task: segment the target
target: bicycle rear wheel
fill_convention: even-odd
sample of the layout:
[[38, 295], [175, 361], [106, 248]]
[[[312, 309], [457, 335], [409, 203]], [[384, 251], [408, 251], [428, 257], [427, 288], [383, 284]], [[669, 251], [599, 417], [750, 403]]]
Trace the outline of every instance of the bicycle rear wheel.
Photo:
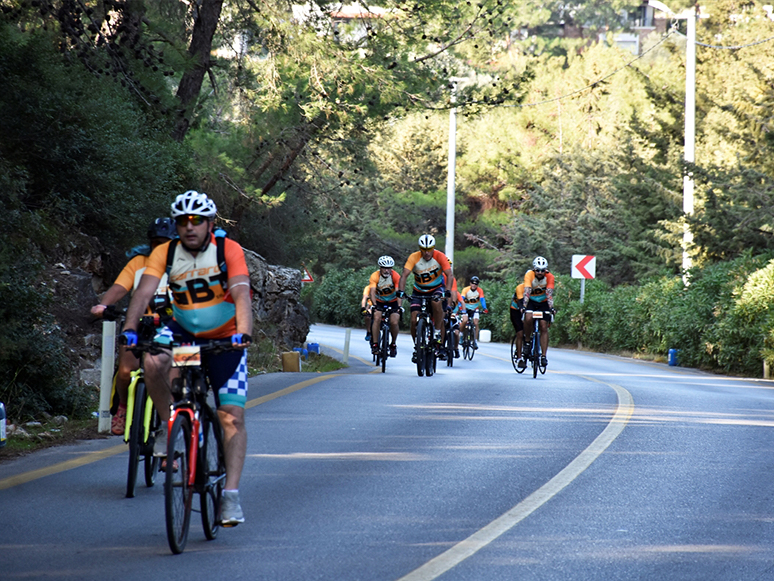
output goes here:
[[[144, 411], [145, 393], [146, 394], [144, 381], [138, 380], [134, 382], [133, 406], [131, 417], [131, 424], [128, 444], [129, 448], [129, 461], [126, 486], [126, 498], [133, 498], [135, 495], [135, 489], [142, 445]], [[130, 392], [132, 387], [130, 384]]]
[[189, 477], [191, 446], [191, 424], [188, 416], [181, 412], [175, 419], [168, 435], [168, 445], [166, 463], [165, 486], [165, 510], [167, 537], [170, 548], [174, 554], [182, 553], [186, 545], [190, 521], [193, 488], [189, 485]]
[[205, 535], [208, 540], [214, 540], [217, 536], [220, 520], [220, 508], [226, 473], [223, 446], [222, 430], [217, 414], [209, 407], [203, 414], [202, 424], [203, 436], [202, 446], [200, 450], [200, 468], [203, 479], [200, 495], [200, 503], [202, 524]]
[[425, 322], [422, 318], [417, 321], [416, 332], [416, 344], [415, 348], [416, 354], [416, 363], [418, 376], [423, 377], [425, 368], [426, 338]]

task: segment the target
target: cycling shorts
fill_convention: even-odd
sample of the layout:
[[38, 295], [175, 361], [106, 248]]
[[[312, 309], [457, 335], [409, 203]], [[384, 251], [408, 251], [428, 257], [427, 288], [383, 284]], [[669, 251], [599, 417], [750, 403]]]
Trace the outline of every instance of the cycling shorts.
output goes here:
[[400, 300], [396, 299], [396, 300], [388, 302], [379, 302], [378, 300], [374, 308], [382, 312], [389, 310], [391, 310], [395, 312], [399, 312], [400, 306]]
[[[214, 392], [217, 407], [224, 405], [233, 405], [244, 409], [247, 398], [248, 381], [247, 362], [247, 349], [241, 349], [216, 354], [206, 353], [202, 354], [202, 366]], [[209, 339], [198, 339], [186, 331], [174, 321], [170, 321], [166, 326], [161, 328], [156, 336], [155, 340], [162, 343], [172, 343], [174, 335], [179, 335], [182, 343], [201, 344], [207, 343]]]
[[[415, 291], [410, 298], [410, 308], [411, 312], [417, 312], [421, 310], [421, 304], [423, 300], [429, 299], [432, 297], [443, 297], [445, 292], [445, 288], [441, 286], [435, 289], [432, 293], [419, 293]], [[433, 307], [428, 306], [428, 311]]]
[[528, 301], [525, 311], [541, 311], [550, 313], [551, 309], [547, 301], [537, 302], [531, 299]]
[[480, 318], [479, 313], [480, 312], [476, 309], [472, 310], [466, 310], [465, 315], [470, 319], [478, 320]]
[[524, 328], [522, 315], [520, 310], [516, 309], [510, 309], [510, 319], [516, 333], [523, 332]]

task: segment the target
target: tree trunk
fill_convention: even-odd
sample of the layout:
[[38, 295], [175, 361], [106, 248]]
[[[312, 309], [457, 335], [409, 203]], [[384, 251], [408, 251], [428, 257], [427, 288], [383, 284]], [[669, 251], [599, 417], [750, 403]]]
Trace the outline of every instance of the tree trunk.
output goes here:
[[217, 28], [222, 7], [224, 0], [202, 0], [199, 6], [194, 5], [195, 19], [190, 45], [188, 50], [192, 63], [192, 68], [185, 72], [179, 84], [177, 95], [181, 105], [180, 117], [173, 133], [174, 139], [181, 142], [189, 129], [195, 105], [200, 92], [205, 74], [209, 68], [213, 37]]

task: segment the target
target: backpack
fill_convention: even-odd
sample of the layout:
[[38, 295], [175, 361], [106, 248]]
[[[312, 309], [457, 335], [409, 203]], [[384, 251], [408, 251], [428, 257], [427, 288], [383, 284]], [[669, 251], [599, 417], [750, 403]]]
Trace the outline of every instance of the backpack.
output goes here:
[[[227, 279], [228, 281], [227, 266], [225, 256], [225, 240], [227, 236], [227, 232], [220, 228], [215, 228], [214, 233], [216, 241], [216, 258], [220, 272], [218, 278], [224, 291], [228, 288]], [[167, 255], [166, 272], [168, 280], [170, 274], [174, 258], [175, 250], [179, 241], [179, 237], [170, 241]]]

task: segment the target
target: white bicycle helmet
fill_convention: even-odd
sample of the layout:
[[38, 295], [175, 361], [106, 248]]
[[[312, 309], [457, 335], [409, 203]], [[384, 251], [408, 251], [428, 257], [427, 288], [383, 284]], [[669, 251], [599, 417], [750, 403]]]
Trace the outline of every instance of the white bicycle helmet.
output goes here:
[[200, 193], [194, 190], [190, 190], [177, 196], [175, 200], [171, 205], [171, 216], [174, 218], [185, 215], [200, 215], [212, 219], [217, 215], [217, 209], [215, 203], [208, 197], [206, 193]]
[[418, 243], [420, 249], [425, 250], [434, 249], [436, 244], [435, 238], [432, 235], [427, 234], [420, 236]]
[[541, 256], [537, 256], [533, 261], [533, 269], [546, 269], [548, 268], [548, 264], [547, 259]]
[[381, 256], [378, 260], [378, 265], [381, 267], [390, 268], [394, 267], [395, 262], [393, 258], [389, 256], [385, 255], [386, 256]]

